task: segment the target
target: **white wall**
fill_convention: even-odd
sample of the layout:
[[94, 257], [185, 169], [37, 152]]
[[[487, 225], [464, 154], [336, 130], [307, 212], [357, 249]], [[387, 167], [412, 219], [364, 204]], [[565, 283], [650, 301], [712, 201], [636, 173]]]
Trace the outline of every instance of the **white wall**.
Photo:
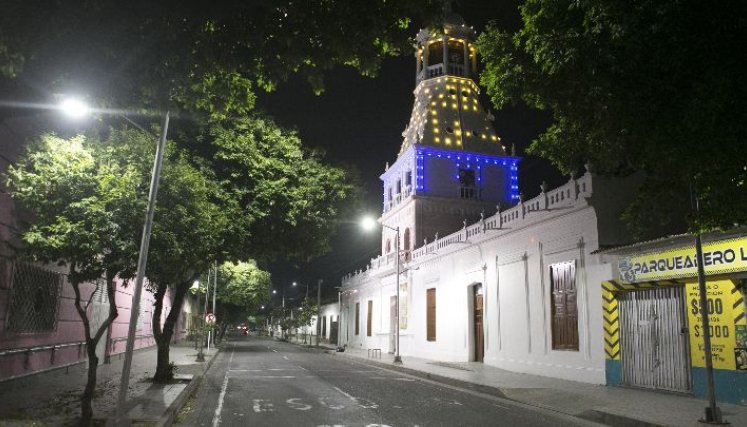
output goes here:
[[[581, 187], [574, 181], [561, 188], [563, 196], [552, 203], [548, 200], [535, 204], [533, 200], [517, 207], [522, 215], [504, 214], [504, 223], [498, 228], [494, 218], [481, 228], [470, 226], [416, 251], [400, 281], [410, 283], [409, 295], [401, 301], [407, 305], [407, 327], [401, 330], [401, 355], [445, 361], [471, 361], [474, 357], [472, 285], [482, 282], [484, 299], [484, 363], [509, 370], [600, 384], [604, 384], [604, 365], [600, 282], [612, 278], [612, 267], [601, 262], [593, 252], [599, 248], [597, 210], [586, 202], [591, 192], [591, 177], [587, 174]], [[343, 279], [343, 315], [342, 342], [354, 348], [378, 348], [389, 351], [389, 298], [396, 293], [393, 265], [373, 264], [370, 270]], [[550, 264], [575, 260], [578, 317], [579, 351], [552, 350]], [[426, 290], [436, 288], [436, 342], [426, 341]], [[367, 300], [374, 300], [372, 337], [366, 336]], [[355, 302], [360, 302], [360, 335], [354, 335]], [[576, 186], [575, 194], [567, 189], [571, 185]], [[506, 224], [506, 219], [521, 217]], [[350, 330], [346, 341], [345, 326]]]

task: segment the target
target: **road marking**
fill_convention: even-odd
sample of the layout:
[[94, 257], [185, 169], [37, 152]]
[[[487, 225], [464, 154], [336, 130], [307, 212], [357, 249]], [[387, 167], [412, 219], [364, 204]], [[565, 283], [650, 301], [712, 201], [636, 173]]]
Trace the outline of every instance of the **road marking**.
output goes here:
[[283, 357], [285, 360], [289, 360], [287, 356], [283, 356]]
[[295, 368], [268, 368], [264, 369], [232, 369], [231, 372], [257, 372], [276, 371], [292, 371], [297, 369]]
[[365, 409], [373, 409], [378, 408], [378, 404], [366, 399], [362, 398], [357, 398], [345, 392], [339, 388], [333, 386], [333, 388], [360, 406]]
[[343, 409], [346, 407], [343, 405], [339, 405], [331, 404], [327, 403], [324, 397], [319, 397], [318, 399], [321, 406], [326, 407], [330, 409], [337, 410]]
[[272, 351], [277, 353], [277, 350], [276, 349], [272, 349]]
[[356, 400], [356, 398], [340, 389], [341, 388], [335, 387], [333, 385], [332, 389], [333, 388], [351, 400], [355, 402]]
[[223, 405], [228, 383], [228, 370], [224, 377], [224, 379], [219, 396], [218, 405], [215, 410], [213, 420], [213, 427], [219, 426], [221, 422], [221, 416]]
[[299, 368], [305, 371], [309, 371], [307, 369], [299, 365], [298, 368]]
[[274, 411], [274, 407], [273, 403], [270, 402], [265, 399], [253, 399], [253, 408], [254, 412], [272, 412]]
[[253, 379], [258, 378], [268, 378], [287, 379], [293, 379], [297, 376], [283, 375], [276, 376], [268, 375], [266, 376], [254, 376], [252, 377]]
[[294, 409], [302, 411], [306, 411], [311, 409], [312, 407], [311, 405], [302, 403], [300, 402], [295, 402], [303, 399], [299, 398], [291, 398], [286, 401], [291, 408]]
[[230, 370], [232, 363], [232, 362], [234, 355], [235, 345], [235, 341], [232, 345], [231, 353], [228, 366], [228, 370]]

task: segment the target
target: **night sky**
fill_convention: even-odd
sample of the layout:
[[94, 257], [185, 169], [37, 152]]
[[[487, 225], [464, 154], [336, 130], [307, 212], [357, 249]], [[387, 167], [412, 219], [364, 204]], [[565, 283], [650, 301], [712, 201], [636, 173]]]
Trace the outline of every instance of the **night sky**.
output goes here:
[[[365, 213], [378, 217], [381, 213], [382, 191], [379, 175], [384, 172], [385, 162], [394, 163], [402, 141], [402, 132], [409, 121], [413, 103], [413, 91], [415, 87], [415, 62], [411, 51], [400, 57], [387, 60], [376, 78], [361, 77], [354, 70], [342, 67], [326, 75], [324, 94], [316, 96], [304, 80], [295, 78], [280, 86], [276, 92], [259, 94], [258, 107], [283, 126], [297, 129], [305, 145], [325, 149], [329, 162], [353, 164], [359, 170], [365, 191]], [[338, 234], [333, 242], [333, 249], [330, 254], [304, 265], [275, 264], [270, 267], [275, 287], [289, 286], [292, 281], [315, 284], [319, 278], [324, 280], [323, 298], [336, 300], [335, 286], [339, 286], [341, 276], [365, 266], [371, 258], [378, 256], [380, 251], [380, 232], [364, 233], [355, 222], [356, 218], [341, 218]], [[496, 129], [508, 150], [515, 143], [517, 155], [522, 156], [526, 147], [549, 123], [549, 115], [516, 106], [495, 112], [487, 97], [483, 96], [483, 105], [494, 111]], [[504, 29], [513, 30], [519, 27], [520, 19], [515, 2], [489, 2], [463, 1], [453, 7], [478, 33], [487, 22], [495, 19]], [[553, 187], [563, 182], [564, 178], [545, 161], [525, 156], [520, 166], [519, 184], [522, 192], [528, 197], [536, 195], [543, 180]], [[298, 291], [288, 291], [287, 296], [299, 296]], [[411, 29], [413, 37], [419, 31], [417, 27]]]

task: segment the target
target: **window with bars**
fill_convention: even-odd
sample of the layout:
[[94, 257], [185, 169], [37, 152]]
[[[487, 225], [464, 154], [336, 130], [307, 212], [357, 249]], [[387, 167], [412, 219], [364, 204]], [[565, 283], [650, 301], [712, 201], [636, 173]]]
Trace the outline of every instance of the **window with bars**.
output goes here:
[[427, 290], [427, 341], [436, 341], [436, 288], [432, 288]]
[[569, 350], [578, 351], [579, 347], [577, 298], [576, 283], [576, 270], [575, 261], [570, 261], [550, 265], [550, 270], [552, 321], [552, 348], [556, 350]]
[[50, 332], [56, 330], [60, 288], [63, 282], [63, 275], [26, 263], [16, 262], [13, 266], [12, 280], [10, 296], [9, 313], [7, 321], [7, 329], [12, 332], [25, 333], [33, 333]]
[[360, 330], [360, 303], [356, 303], [355, 306], [355, 335], [359, 335]]
[[372, 321], [373, 305], [373, 301], [369, 299], [368, 303], [367, 318], [367, 336], [372, 336]]

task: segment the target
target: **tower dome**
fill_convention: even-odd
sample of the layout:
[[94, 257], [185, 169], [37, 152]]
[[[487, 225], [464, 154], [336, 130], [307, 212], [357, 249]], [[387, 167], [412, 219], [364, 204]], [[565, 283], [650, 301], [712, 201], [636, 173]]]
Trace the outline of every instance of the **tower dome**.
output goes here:
[[507, 155], [492, 125], [493, 116], [483, 108], [479, 100], [480, 89], [475, 82], [477, 75], [477, 53], [474, 45], [475, 33], [458, 14], [447, 12], [441, 25], [421, 30], [415, 38], [416, 77], [415, 100], [410, 121], [403, 134], [404, 138], [400, 153], [404, 153], [410, 146], [417, 145], [431, 146], [454, 151], [463, 151], [495, 155]]

